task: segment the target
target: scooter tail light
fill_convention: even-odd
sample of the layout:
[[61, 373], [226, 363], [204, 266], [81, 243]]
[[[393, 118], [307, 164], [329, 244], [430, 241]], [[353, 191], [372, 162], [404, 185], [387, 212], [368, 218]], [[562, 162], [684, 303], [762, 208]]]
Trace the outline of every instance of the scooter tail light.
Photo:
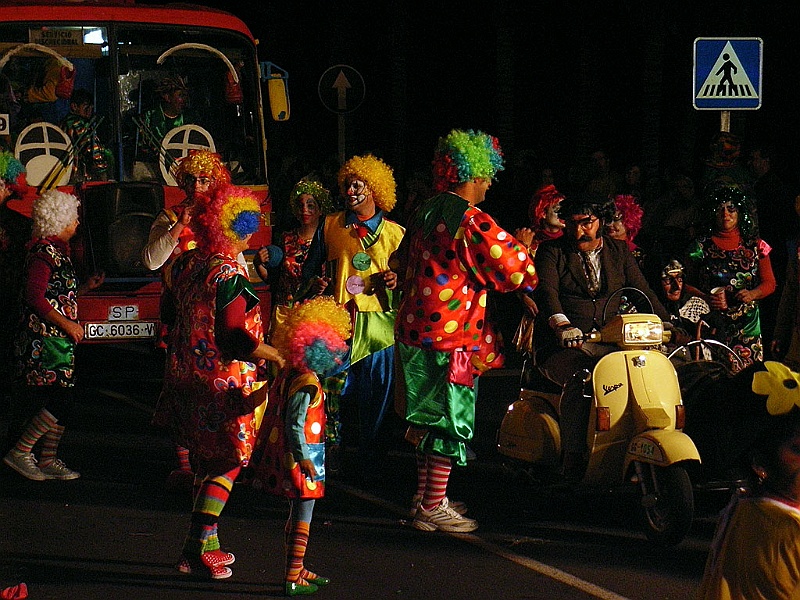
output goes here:
[[598, 407], [596, 414], [596, 431], [609, 431], [611, 426], [611, 413], [609, 407]]
[[676, 426], [675, 424], [676, 429], [683, 429], [685, 426], [685, 405], [676, 405]]

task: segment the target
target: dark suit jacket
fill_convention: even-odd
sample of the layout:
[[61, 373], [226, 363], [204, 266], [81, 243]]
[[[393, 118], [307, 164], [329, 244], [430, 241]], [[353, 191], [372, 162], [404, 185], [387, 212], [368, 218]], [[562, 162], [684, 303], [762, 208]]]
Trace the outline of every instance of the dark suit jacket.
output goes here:
[[[535, 256], [535, 265], [539, 280], [534, 296], [539, 309], [535, 326], [534, 345], [536, 350], [557, 347], [558, 343], [554, 332], [547, 321], [553, 314], [564, 313], [573, 326], [588, 332], [603, 325], [603, 312], [609, 297], [614, 291], [622, 287], [634, 287], [645, 293], [652, 303], [654, 312], [665, 321], [671, 320], [669, 314], [650, 287], [625, 242], [604, 236], [601, 254], [601, 279], [600, 288], [594, 298], [590, 295], [582, 258], [573, 241], [565, 236], [544, 242], [538, 246]], [[607, 320], [616, 314], [620, 301], [620, 294], [616, 294], [606, 309]], [[637, 294], [628, 294], [629, 298], [636, 304]]]

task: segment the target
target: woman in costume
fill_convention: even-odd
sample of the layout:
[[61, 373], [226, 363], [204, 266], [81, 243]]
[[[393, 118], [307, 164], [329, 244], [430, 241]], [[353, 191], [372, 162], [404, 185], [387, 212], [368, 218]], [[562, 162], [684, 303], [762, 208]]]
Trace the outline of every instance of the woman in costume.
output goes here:
[[[74, 405], [75, 347], [84, 337], [84, 330], [78, 321], [77, 297], [82, 292], [99, 287], [103, 282], [103, 275], [93, 275], [79, 290], [75, 270], [70, 257], [69, 241], [75, 234], [79, 223], [78, 212], [79, 200], [72, 194], [51, 190], [35, 200], [32, 209], [33, 235], [24, 264], [24, 285], [22, 295], [22, 313], [14, 343], [17, 376], [25, 385], [24, 395], [32, 408], [32, 415], [14, 446], [4, 457], [5, 464], [30, 480], [42, 481], [47, 479], [72, 480], [81, 477], [79, 473], [69, 468], [57, 456], [57, 450]], [[32, 452], [38, 442], [40, 449], [37, 461]]]
[[[754, 205], [750, 198], [737, 187], [715, 187], [705, 198], [703, 212], [706, 234], [697, 238], [690, 244], [686, 269], [691, 271], [689, 281], [709, 304], [717, 327], [714, 337], [733, 349], [746, 366], [764, 360], [758, 302], [775, 291], [776, 283], [769, 257], [771, 247], [759, 237]], [[724, 293], [710, 294], [713, 288], [724, 288]], [[731, 362], [734, 369], [740, 368], [736, 362]]]
[[629, 249], [636, 259], [639, 266], [643, 269], [644, 257], [641, 249], [634, 241], [641, 228], [644, 211], [634, 195], [618, 194], [613, 199], [615, 210], [611, 222], [606, 224], [606, 231], [610, 238], [626, 241]]
[[217, 190], [212, 197], [198, 197], [193, 209], [193, 226], [198, 247], [175, 259], [166, 277], [162, 301], [162, 319], [170, 325], [168, 357], [157, 418], [171, 427], [176, 444], [188, 449], [199, 488], [195, 496], [190, 527], [178, 566], [179, 571], [219, 579], [230, 577], [234, 556], [221, 550], [217, 532], [218, 520], [241, 468], [249, 462], [257, 430], [256, 408], [266, 402], [266, 383], [260, 370], [268, 360], [283, 364], [280, 354], [272, 347], [264, 343], [259, 300], [244, 269], [235, 257], [247, 247], [251, 236], [258, 230], [261, 220], [259, 201], [248, 190], [230, 186]]

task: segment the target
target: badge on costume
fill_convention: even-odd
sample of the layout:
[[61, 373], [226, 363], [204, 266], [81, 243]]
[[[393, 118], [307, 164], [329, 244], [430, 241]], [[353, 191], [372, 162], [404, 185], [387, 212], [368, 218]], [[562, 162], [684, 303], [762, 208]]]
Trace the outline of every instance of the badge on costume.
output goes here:
[[363, 292], [365, 288], [365, 283], [363, 278], [357, 275], [353, 275], [347, 278], [345, 285], [346, 290], [351, 294], [355, 295], [359, 294]]
[[357, 252], [353, 257], [351, 262], [353, 266], [356, 270], [362, 271], [366, 270], [370, 267], [371, 263], [371, 257], [367, 253], [361, 252]]

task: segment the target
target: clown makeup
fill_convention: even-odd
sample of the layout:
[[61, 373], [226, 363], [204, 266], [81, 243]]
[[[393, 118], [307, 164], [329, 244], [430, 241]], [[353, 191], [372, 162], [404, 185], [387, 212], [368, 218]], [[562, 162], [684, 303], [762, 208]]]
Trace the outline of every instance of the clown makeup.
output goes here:
[[722, 202], [716, 208], [715, 213], [717, 229], [721, 232], [727, 232], [732, 231], [738, 227], [739, 219], [739, 214], [738, 207], [734, 204], [730, 202]]
[[683, 287], [683, 275], [669, 275], [661, 279], [662, 288], [664, 292], [665, 296], [668, 301], [677, 302], [680, 298]]
[[297, 205], [299, 209], [300, 220], [304, 224], [313, 223], [317, 223], [321, 215], [321, 210], [319, 205], [315, 198], [310, 194], [302, 194], [297, 200]]
[[352, 211], [364, 216], [371, 217], [374, 212], [374, 202], [372, 195], [366, 182], [355, 177], [351, 177], [347, 182], [346, 193], [346, 205]]
[[561, 207], [561, 203], [560, 201], [555, 204], [550, 206], [546, 209], [544, 223], [544, 229], [554, 232], [561, 230], [565, 227], [564, 220], [560, 219], [558, 213]]
[[607, 231], [610, 238], [621, 240], [627, 240], [627, 229], [623, 221], [623, 216], [621, 212], [616, 212], [612, 220], [607, 226]]
[[185, 174], [182, 179], [182, 188], [187, 195], [191, 195], [199, 193], [204, 194], [208, 192], [214, 179], [204, 174], [195, 175], [189, 174]]

